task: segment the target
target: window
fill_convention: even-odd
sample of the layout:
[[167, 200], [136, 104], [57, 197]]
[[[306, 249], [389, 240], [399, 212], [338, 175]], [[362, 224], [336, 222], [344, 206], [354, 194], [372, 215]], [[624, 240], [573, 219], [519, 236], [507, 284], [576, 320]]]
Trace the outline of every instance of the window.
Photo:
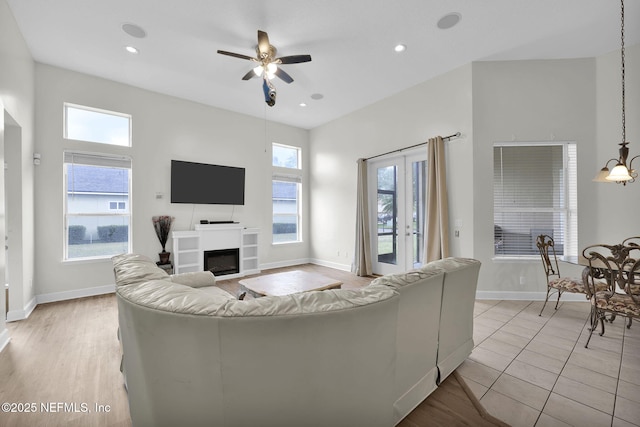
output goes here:
[[302, 170], [301, 165], [301, 148], [273, 143], [272, 148], [272, 164], [273, 168], [272, 183], [272, 205], [273, 213], [272, 228], [272, 243], [288, 243], [301, 241], [300, 227]]
[[131, 213], [129, 209], [130, 203], [131, 175], [131, 160], [126, 157], [73, 152], [64, 152], [65, 221], [64, 260], [107, 258], [117, 254], [131, 252]]
[[99, 143], [123, 146], [131, 146], [131, 115], [92, 108], [73, 104], [64, 103], [64, 138]]
[[494, 252], [496, 256], [505, 257], [537, 255], [536, 237], [541, 234], [546, 234], [554, 238], [557, 255], [577, 256], [577, 151], [575, 143], [506, 144], [494, 144]]
[[112, 210], [125, 210], [126, 208], [126, 204], [125, 202], [121, 202], [111, 201], [113, 202], [109, 202], [109, 209]]

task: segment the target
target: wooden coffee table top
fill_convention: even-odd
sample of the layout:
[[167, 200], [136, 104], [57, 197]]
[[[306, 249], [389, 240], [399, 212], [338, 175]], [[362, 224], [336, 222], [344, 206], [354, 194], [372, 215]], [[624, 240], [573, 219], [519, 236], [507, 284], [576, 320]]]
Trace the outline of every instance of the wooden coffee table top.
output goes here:
[[252, 293], [255, 296], [280, 296], [310, 291], [331, 289], [341, 287], [342, 282], [316, 273], [295, 270], [293, 271], [271, 274], [240, 280], [239, 283], [241, 287]]

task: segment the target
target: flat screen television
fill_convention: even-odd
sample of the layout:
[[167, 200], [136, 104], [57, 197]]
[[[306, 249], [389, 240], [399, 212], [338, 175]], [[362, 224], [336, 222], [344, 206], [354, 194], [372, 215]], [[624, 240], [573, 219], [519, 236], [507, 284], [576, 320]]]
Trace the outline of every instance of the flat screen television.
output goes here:
[[245, 168], [172, 160], [171, 165], [171, 203], [208, 204], [239, 205], [244, 205], [245, 185]]

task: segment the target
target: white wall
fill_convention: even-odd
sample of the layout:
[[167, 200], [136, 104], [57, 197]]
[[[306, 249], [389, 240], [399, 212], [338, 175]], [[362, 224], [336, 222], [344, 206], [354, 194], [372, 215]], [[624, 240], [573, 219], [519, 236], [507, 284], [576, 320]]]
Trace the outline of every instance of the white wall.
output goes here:
[[317, 128], [311, 131], [311, 255], [313, 259], [324, 264], [350, 270], [353, 257], [355, 233], [357, 159], [371, 156], [420, 143], [438, 135], [445, 136], [458, 132], [462, 132], [462, 138], [447, 143], [447, 168], [451, 226], [458, 219], [462, 225], [460, 238], [451, 237], [452, 254], [458, 256], [472, 256], [473, 242], [473, 205], [474, 195], [469, 182], [473, 169], [473, 145], [471, 103], [471, 66], [467, 65]]
[[[32, 155], [34, 150], [34, 63], [10, 10], [5, 0], [0, 0], [0, 69], [0, 121], [5, 123], [0, 128], [1, 137], [6, 144], [8, 172], [4, 175], [13, 179], [7, 183], [8, 192], [6, 200], [14, 204], [6, 208], [10, 215], [6, 230], [11, 237], [10, 260], [16, 260], [11, 266], [12, 279], [10, 299], [12, 304], [10, 310], [22, 311], [33, 298], [33, 255], [34, 247], [33, 236], [34, 204], [33, 197], [34, 191]], [[0, 300], [0, 349], [4, 344], [3, 336], [6, 338], [4, 293]], [[2, 245], [0, 259], [4, 260], [4, 245]], [[4, 268], [0, 268], [0, 278], [4, 279]], [[5, 232], [3, 224], [0, 238], [4, 239]], [[4, 130], [9, 126], [11, 129], [6, 136]], [[0, 192], [4, 193], [3, 185]], [[0, 200], [5, 199], [3, 194]]]
[[[576, 141], [578, 147], [579, 249], [597, 241], [616, 242], [627, 236], [640, 234], [638, 183], [623, 186], [593, 183], [591, 179], [607, 158], [616, 156], [620, 132], [620, 102], [619, 51], [599, 58], [564, 60], [479, 62], [463, 67], [315, 129], [311, 131], [312, 179], [311, 183], [312, 233], [311, 258], [346, 270], [351, 264], [354, 241], [356, 174], [356, 160], [417, 143], [437, 134], [444, 135], [461, 130], [463, 138], [449, 142], [447, 154], [451, 233], [458, 220], [462, 225], [460, 239], [452, 237], [452, 255], [476, 257], [483, 262], [478, 288], [482, 296], [501, 298], [540, 298], [545, 290], [543, 270], [538, 259], [527, 262], [499, 262], [493, 260], [493, 143], [500, 141]], [[627, 48], [627, 141], [637, 141], [639, 132], [637, 120], [640, 100], [639, 73], [640, 47]], [[564, 264], [562, 272], [567, 275], [580, 275], [581, 267]], [[612, 206], [623, 206], [622, 213], [611, 220]], [[640, 154], [640, 143], [630, 145], [632, 154]]]
[[[483, 262], [478, 287], [482, 291], [519, 292], [542, 292], [546, 290], [543, 271], [538, 259], [528, 262], [493, 261], [493, 196], [492, 179], [494, 142], [507, 141], [573, 141], [577, 142], [578, 164], [578, 206], [579, 236], [578, 247], [582, 247], [587, 238], [598, 225], [593, 210], [593, 187], [592, 180], [595, 158], [596, 111], [595, 104], [595, 59], [579, 59], [575, 60], [484, 62], [473, 63], [473, 94], [474, 132], [476, 147], [474, 165], [475, 221], [474, 256]], [[580, 273], [568, 265], [562, 273]]]
[[[42, 301], [76, 295], [89, 288], [88, 293], [106, 291], [113, 282], [111, 260], [88, 262], [63, 262], [63, 179], [62, 170], [63, 150], [69, 149], [131, 155], [133, 162], [132, 216], [133, 252], [141, 253], [156, 259], [161, 247], [150, 221], [153, 215], [173, 215], [175, 219], [172, 231], [193, 229], [193, 225], [201, 220], [235, 220], [248, 227], [261, 228], [260, 255], [262, 264], [267, 266], [285, 264], [297, 259], [308, 260], [308, 242], [286, 245], [271, 245], [271, 142], [303, 147], [303, 164], [308, 164], [308, 131], [274, 123], [251, 117], [147, 91], [107, 80], [37, 63], [36, 70], [36, 97], [37, 149], [43, 158], [36, 170], [36, 210], [42, 213], [36, 217], [36, 287]], [[170, 203], [170, 159], [246, 167], [246, 193], [244, 206], [187, 205]], [[131, 148], [63, 139], [63, 102], [72, 103], [131, 114], [133, 122], [133, 139]], [[156, 199], [156, 193], [164, 193], [163, 199]], [[306, 185], [303, 198], [309, 200]], [[166, 247], [171, 248], [171, 238]]]

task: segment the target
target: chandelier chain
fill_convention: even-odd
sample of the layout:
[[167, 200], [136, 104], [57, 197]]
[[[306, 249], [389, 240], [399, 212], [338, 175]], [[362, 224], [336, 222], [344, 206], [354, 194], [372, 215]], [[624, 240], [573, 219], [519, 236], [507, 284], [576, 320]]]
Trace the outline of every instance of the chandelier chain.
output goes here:
[[625, 58], [624, 35], [624, 0], [621, 0], [621, 61], [622, 101], [622, 142], [624, 143], [626, 140], [625, 105]]

